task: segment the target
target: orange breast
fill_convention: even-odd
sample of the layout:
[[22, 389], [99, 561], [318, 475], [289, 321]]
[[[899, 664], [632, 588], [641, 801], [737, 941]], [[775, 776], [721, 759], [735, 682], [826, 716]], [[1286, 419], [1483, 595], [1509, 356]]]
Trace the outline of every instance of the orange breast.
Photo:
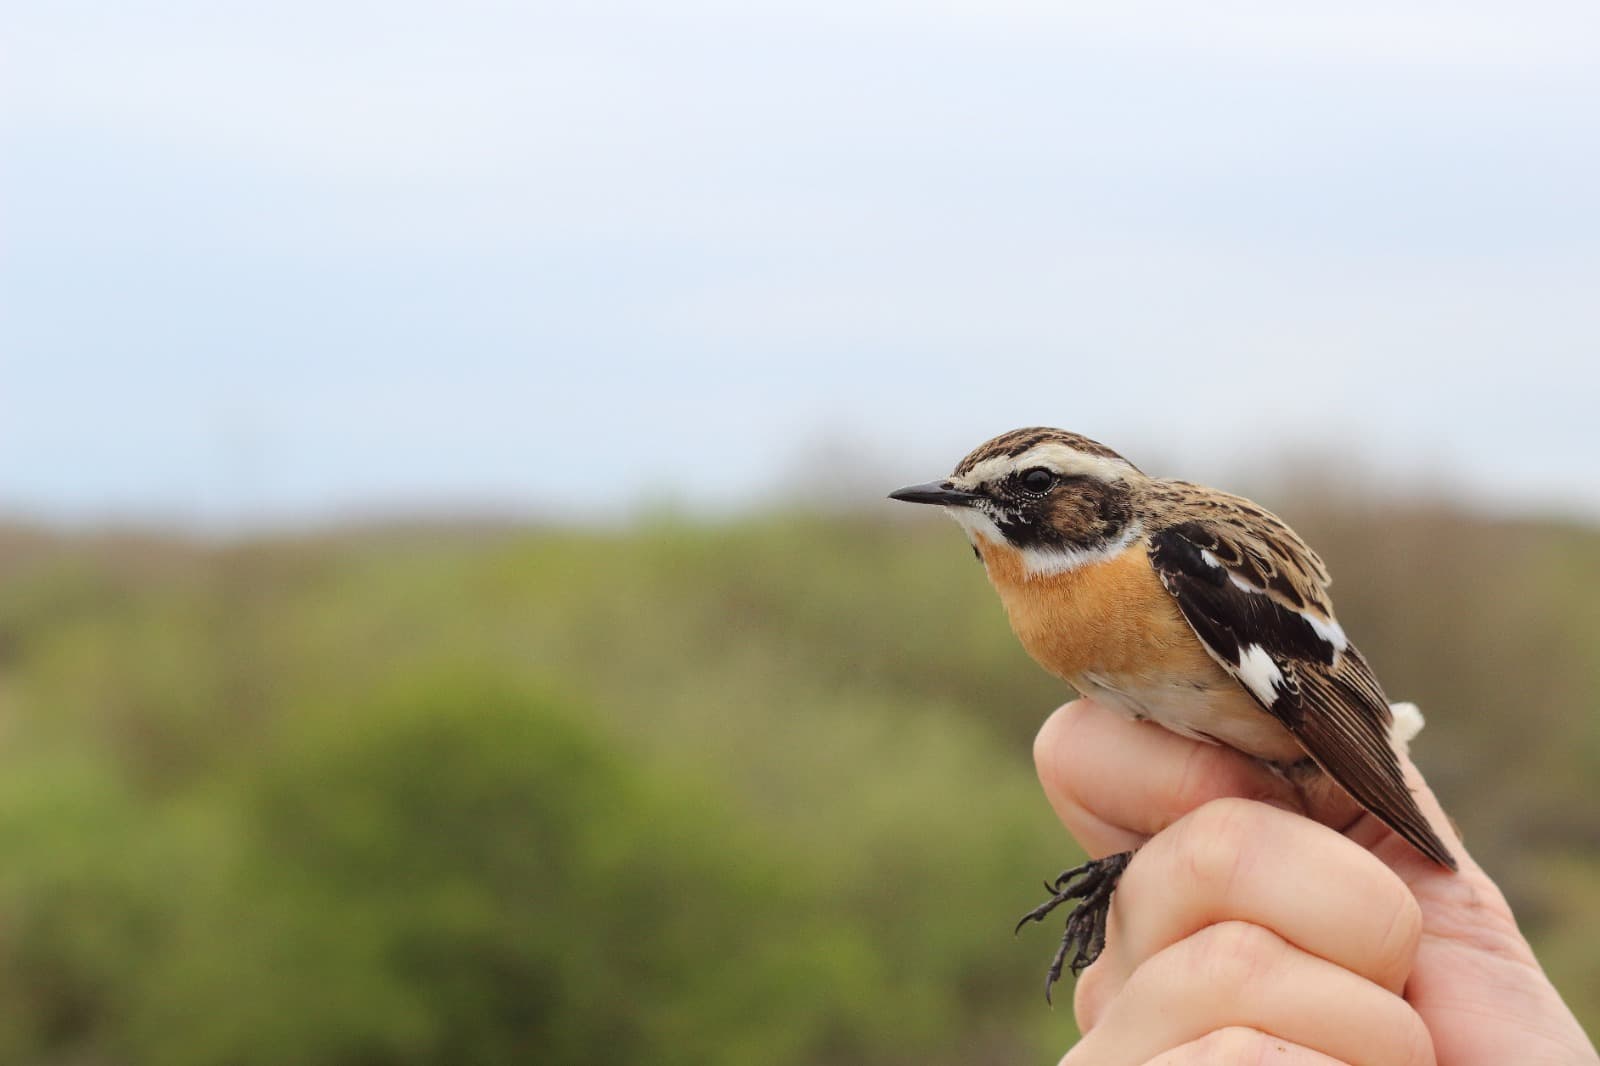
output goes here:
[[1135, 543], [1111, 559], [1060, 574], [1025, 578], [1020, 555], [1015, 550], [979, 539], [979, 549], [990, 578], [1001, 597], [1015, 633], [1033, 658], [1049, 671], [1071, 682], [1084, 673], [1118, 676], [1175, 674], [1180, 677], [1214, 680], [1223, 672], [1204, 650], [1155, 573], [1143, 544]]

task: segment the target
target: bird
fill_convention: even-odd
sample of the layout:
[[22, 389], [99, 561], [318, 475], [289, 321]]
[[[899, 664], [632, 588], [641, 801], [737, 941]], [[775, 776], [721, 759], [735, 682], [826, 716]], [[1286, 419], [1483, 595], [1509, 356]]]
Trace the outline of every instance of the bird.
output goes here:
[[[1323, 774], [1429, 860], [1455, 871], [1456, 859], [1429, 824], [1405, 783], [1398, 756], [1421, 727], [1421, 714], [1410, 704], [1391, 705], [1372, 669], [1336, 619], [1328, 593], [1331, 577], [1321, 557], [1279, 517], [1245, 498], [1185, 481], [1149, 476], [1110, 447], [1055, 427], [1028, 427], [997, 436], [968, 453], [947, 478], [895, 490], [893, 500], [940, 507], [961, 526], [1003, 604], [1012, 629], [1034, 661], [1090, 699], [1135, 720], [1152, 721], [1182, 736], [1243, 751], [1304, 786]], [[1091, 860], [1045, 883], [1051, 897], [1017, 922], [1041, 921], [1059, 905], [1077, 900], [1046, 976], [1046, 999], [1071, 952], [1071, 973], [1080, 974], [1103, 950], [1111, 898], [1131, 851]]]

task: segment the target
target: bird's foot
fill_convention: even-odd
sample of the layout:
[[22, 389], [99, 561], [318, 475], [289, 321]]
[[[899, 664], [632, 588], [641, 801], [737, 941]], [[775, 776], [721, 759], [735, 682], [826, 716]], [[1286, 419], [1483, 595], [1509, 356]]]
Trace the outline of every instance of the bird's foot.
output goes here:
[[1123, 852], [1092, 860], [1064, 872], [1053, 881], [1045, 883], [1046, 891], [1052, 894], [1050, 899], [1022, 916], [1016, 927], [1017, 932], [1030, 921], [1041, 922], [1060, 905], [1072, 900], [1080, 901], [1069, 914], [1061, 942], [1047, 973], [1045, 992], [1047, 1002], [1051, 1002], [1051, 989], [1060, 977], [1069, 953], [1074, 953], [1069, 968], [1075, 977], [1094, 962], [1104, 948], [1108, 915], [1112, 894], [1133, 853]]

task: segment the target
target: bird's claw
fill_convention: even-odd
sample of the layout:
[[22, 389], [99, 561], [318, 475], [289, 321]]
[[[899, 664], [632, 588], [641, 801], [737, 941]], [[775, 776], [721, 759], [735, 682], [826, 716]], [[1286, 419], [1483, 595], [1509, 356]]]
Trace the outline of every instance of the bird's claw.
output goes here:
[[1060, 905], [1072, 900], [1080, 900], [1069, 915], [1060, 945], [1047, 972], [1045, 991], [1047, 1003], [1051, 1001], [1051, 991], [1067, 964], [1068, 953], [1074, 953], [1069, 968], [1075, 977], [1097, 959], [1104, 947], [1110, 901], [1116, 886], [1131, 857], [1131, 851], [1092, 860], [1066, 871], [1044, 886], [1052, 897], [1022, 916], [1014, 933], [1031, 921], [1039, 923]]

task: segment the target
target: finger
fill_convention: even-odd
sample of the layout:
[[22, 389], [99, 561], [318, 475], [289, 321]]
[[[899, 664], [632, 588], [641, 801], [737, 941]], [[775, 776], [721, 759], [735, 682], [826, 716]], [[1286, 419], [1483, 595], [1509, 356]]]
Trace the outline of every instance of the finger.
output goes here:
[[1256, 760], [1230, 748], [1187, 739], [1151, 723], [1136, 723], [1087, 699], [1062, 706], [1046, 722], [1035, 740], [1034, 753], [1039, 776], [1049, 801], [1070, 832], [1092, 856], [1130, 850], [1209, 800], [1230, 796], [1260, 800], [1295, 810], [1302, 809], [1295, 786]]
[[1255, 1029], [1237, 1026], [1231, 1026], [1213, 1031], [1200, 1039], [1163, 1053], [1151, 1061], [1147, 1066], [1237, 1066], [1250, 1063], [1269, 1063], [1273, 1066], [1345, 1066], [1336, 1060], [1316, 1051]]
[[1360, 845], [1308, 819], [1257, 803], [1228, 799], [1207, 804], [1155, 838], [1135, 855], [1112, 898], [1106, 952], [1080, 980], [1075, 1000], [1080, 1026], [1090, 1030], [1132, 975], [1151, 958], [1210, 925], [1237, 919], [1262, 927], [1301, 950], [1327, 960], [1399, 995], [1412, 969], [1422, 929], [1422, 912], [1414, 896], [1397, 874]]
[[1115, 1066], [1146, 1063], [1222, 1028], [1245, 1026], [1343, 1062], [1375, 1066], [1434, 1066], [1431, 1039], [1419, 1017], [1402, 998], [1333, 963], [1299, 949], [1263, 927], [1234, 920], [1210, 926], [1153, 956], [1133, 974], [1104, 1016], [1064, 1061], [1064, 1066]]

